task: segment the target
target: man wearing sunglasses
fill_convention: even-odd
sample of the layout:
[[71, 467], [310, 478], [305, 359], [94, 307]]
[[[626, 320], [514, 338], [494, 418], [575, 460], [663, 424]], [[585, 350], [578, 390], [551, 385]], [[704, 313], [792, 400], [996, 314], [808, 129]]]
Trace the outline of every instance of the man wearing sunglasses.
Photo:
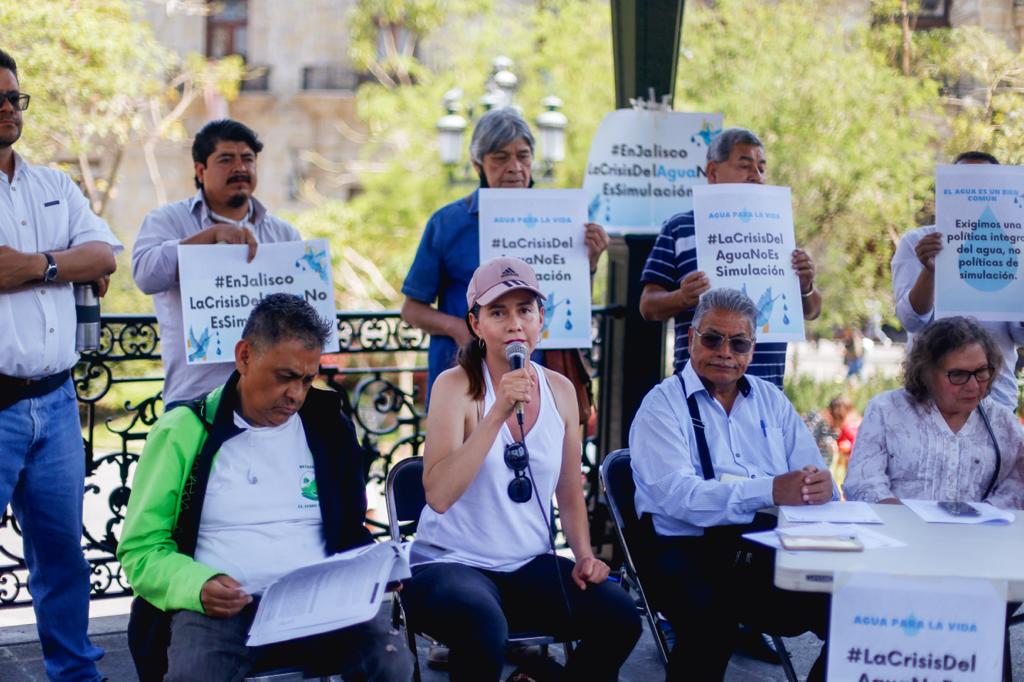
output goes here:
[[[756, 306], [744, 293], [729, 289], [714, 289], [702, 295], [688, 333], [690, 355], [682, 370], [661, 382], [645, 398], [634, 419], [629, 436], [638, 513], [651, 515], [656, 535], [650, 564], [654, 603], [668, 618], [678, 636], [669, 660], [667, 680], [721, 680], [736, 644], [738, 622], [764, 632], [791, 637], [809, 630], [823, 637], [827, 628], [828, 602], [824, 595], [780, 591], [773, 586], [774, 553], [741, 538], [746, 531], [773, 527], [775, 517], [756, 513], [774, 505], [824, 504], [839, 495], [810, 433], [786, 396], [771, 383], [745, 373], [754, 354]], [[808, 679], [822, 679], [826, 658], [823, 650]]]
[[[645, 319], [660, 321], [675, 317], [675, 372], [681, 372], [689, 356], [688, 331], [694, 308], [700, 296], [710, 288], [709, 280], [703, 271], [697, 270], [695, 231], [693, 210], [675, 215], [665, 222], [645, 265], [641, 278], [644, 286], [640, 302], [640, 312]], [[721, 133], [710, 143], [707, 154], [706, 176], [708, 184], [729, 183], [764, 184], [766, 177], [766, 162], [763, 142], [752, 132], [742, 128], [730, 128]], [[808, 253], [798, 248], [792, 252], [792, 265], [799, 279], [803, 315], [806, 320], [817, 319], [821, 310], [821, 295], [814, 285], [815, 269], [813, 261]], [[787, 345], [784, 341], [760, 344], [749, 363], [749, 373], [771, 382], [782, 389]]]
[[47, 675], [53, 680], [93, 681], [100, 679], [95, 663], [104, 652], [90, 643], [87, 632], [91, 572], [81, 550], [83, 488], [85, 459], [75, 388], [69, 373], [79, 358], [75, 350], [76, 313], [72, 282], [100, 281], [104, 291], [106, 277], [115, 270], [115, 254], [122, 247], [105, 222], [93, 213], [87, 200], [67, 175], [46, 167], [29, 165], [13, 149], [21, 134], [30, 96], [21, 91], [15, 59], [0, 49], [0, 231], [0, 488], [0, 510], [11, 504], [21, 527], [30, 586]]

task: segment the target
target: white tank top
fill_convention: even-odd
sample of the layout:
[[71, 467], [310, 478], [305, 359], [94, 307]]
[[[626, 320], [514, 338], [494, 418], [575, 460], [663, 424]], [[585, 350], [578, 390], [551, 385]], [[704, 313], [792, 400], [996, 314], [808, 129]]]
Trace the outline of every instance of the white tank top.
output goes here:
[[[540, 381], [540, 408], [537, 422], [525, 437], [533, 476], [533, 495], [526, 503], [516, 503], [509, 498], [507, 488], [515, 473], [504, 462], [504, 446], [517, 441], [504, 422], [498, 436], [490, 448], [476, 477], [463, 494], [444, 514], [439, 514], [426, 505], [422, 511], [417, 532], [418, 538], [452, 550], [443, 560], [496, 571], [509, 572], [516, 570], [537, 556], [550, 551], [548, 517], [557, 480], [560, 473], [564, 435], [564, 423], [559, 413], [543, 368], [536, 363], [531, 363]], [[483, 373], [485, 380], [484, 414], [495, 402], [495, 393], [485, 364]]]

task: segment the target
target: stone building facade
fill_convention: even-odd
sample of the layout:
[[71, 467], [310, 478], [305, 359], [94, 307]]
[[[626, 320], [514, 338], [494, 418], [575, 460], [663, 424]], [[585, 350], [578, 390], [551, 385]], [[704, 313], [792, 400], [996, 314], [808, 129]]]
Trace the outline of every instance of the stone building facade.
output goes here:
[[[354, 178], [344, 170], [358, 157], [361, 141], [360, 125], [355, 114], [355, 91], [360, 79], [349, 61], [346, 16], [354, 0], [217, 0], [221, 15], [205, 16], [168, 4], [139, 1], [140, 9], [161, 42], [183, 56], [195, 52], [213, 57], [241, 53], [259, 75], [243, 83], [241, 95], [229, 104], [216, 96], [200, 97], [183, 118], [187, 139], [159, 144], [157, 157], [166, 197], [171, 201], [190, 196], [195, 192], [190, 151], [192, 136], [206, 121], [226, 115], [239, 120], [254, 128], [266, 146], [259, 158], [258, 198], [273, 211], [301, 209], [311, 204], [305, 197], [316, 195], [344, 199], [354, 190]], [[115, 193], [104, 216], [130, 244], [144, 216], [159, 203], [141, 150], [129, 149], [122, 162]]]

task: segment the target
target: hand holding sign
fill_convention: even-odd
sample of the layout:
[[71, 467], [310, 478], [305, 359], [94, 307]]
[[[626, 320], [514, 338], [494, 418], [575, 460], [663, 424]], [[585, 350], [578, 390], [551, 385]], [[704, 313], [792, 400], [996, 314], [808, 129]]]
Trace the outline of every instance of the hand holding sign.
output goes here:
[[727, 287], [743, 291], [754, 301], [758, 311], [755, 333], [758, 341], [804, 340], [803, 295], [813, 290], [815, 270], [813, 261], [806, 252], [796, 249], [793, 228], [791, 194], [789, 188], [750, 184], [716, 184], [694, 187], [694, 215], [697, 249], [697, 265], [707, 276], [711, 288]]
[[925, 264], [934, 249], [935, 277], [935, 316], [970, 315], [981, 321], [1024, 321], [1024, 279], [1021, 272], [1022, 251], [1024, 247], [1024, 167], [984, 165], [947, 165], [938, 167], [936, 174], [936, 225], [941, 245], [929, 243], [923, 255], [919, 244], [917, 255]]

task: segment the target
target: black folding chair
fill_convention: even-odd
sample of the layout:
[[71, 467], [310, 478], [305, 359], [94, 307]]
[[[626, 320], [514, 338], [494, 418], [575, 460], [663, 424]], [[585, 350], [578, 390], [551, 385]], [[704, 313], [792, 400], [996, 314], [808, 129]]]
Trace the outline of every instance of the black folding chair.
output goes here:
[[[392, 540], [397, 542], [410, 538], [415, 534], [420, 514], [426, 503], [423, 485], [423, 462], [421, 457], [410, 457], [393, 465], [388, 475], [385, 490], [389, 528]], [[529, 646], [540, 646], [546, 657], [549, 644], [560, 644], [564, 646], [567, 660], [572, 654], [572, 642], [541, 634], [520, 632], [509, 634], [508, 643], [524, 647]], [[401, 617], [405, 622], [408, 645], [415, 659], [414, 678], [415, 682], [420, 682], [421, 678], [415, 638], [416, 633], [404, 616], [404, 611], [401, 606], [400, 593], [394, 593], [395, 610], [393, 615], [396, 627]], [[429, 633], [419, 633], [436, 640]]]
[[[635, 587], [660, 653], [663, 663], [667, 664], [669, 652], [674, 644], [675, 634], [666, 618], [654, 609], [643, 587], [638, 574], [636, 557], [643, 565], [643, 559], [650, 555], [655, 533], [650, 516], [638, 517], [635, 506], [635, 485], [632, 473], [629, 449], [621, 449], [608, 453], [601, 465], [600, 472], [602, 484], [623, 553], [625, 574], [624, 584], [628, 583]], [[797, 677], [788, 653], [781, 637], [772, 636], [772, 640], [784, 671], [789, 682], [797, 682]]]

